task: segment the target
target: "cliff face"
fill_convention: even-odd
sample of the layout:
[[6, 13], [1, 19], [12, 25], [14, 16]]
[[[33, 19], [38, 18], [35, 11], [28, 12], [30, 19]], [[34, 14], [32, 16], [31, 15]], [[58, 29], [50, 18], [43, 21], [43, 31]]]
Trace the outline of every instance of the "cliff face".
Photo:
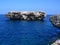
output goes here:
[[16, 19], [23, 20], [43, 20], [45, 16], [45, 13], [43, 12], [29, 12], [26, 11], [22, 12], [7, 12], [9, 13], [5, 15], [8, 17], [8, 18], [16, 20]]
[[54, 26], [55, 25], [56, 27], [60, 27], [60, 15], [54, 15], [56, 16], [52, 16], [51, 15], [50, 20]]

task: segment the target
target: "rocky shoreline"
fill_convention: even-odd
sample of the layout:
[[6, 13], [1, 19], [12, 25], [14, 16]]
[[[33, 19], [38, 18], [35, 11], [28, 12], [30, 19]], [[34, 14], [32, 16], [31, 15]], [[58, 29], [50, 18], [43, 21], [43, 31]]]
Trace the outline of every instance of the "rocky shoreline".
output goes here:
[[54, 43], [50, 44], [53, 45], [60, 45], [60, 39], [57, 39]]
[[11, 11], [13, 12], [9, 12], [6, 14], [6, 18], [7, 17], [13, 20], [43, 20], [44, 19], [46, 15], [45, 16], [45, 12], [37, 11], [39, 12], [27, 12], [29, 11], [18, 12], [14, 11], [16, 12]]
[[60, 28], [60, 15], [54, 15], [56, 16], [51, 16], [50, 19], [51, 23], [55, 26]]

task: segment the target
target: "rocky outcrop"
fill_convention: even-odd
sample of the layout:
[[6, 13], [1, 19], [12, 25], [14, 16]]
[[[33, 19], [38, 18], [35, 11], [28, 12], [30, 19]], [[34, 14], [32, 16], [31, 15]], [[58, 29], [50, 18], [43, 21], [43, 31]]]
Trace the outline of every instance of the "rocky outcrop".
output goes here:
[[11, 19], [18, 20], [16, 19], [23, 20], [43, 20], [45, 16], [46, 16], [44, 12], [39, 12], [41, 11], [37, 12], [27, 12], [29, 11], [18, 12], [14, 11], [16, 12], [8, 12], [8, 14], [6, 14], [6, 18], [7, 17]]
[[60, 39], [57, 40], [53, 43], [50, 45], [60, 45]]
[[52, 16], [51, 15], [50, 20], [54, 26], [59, 27], [60, 29], [60, 15], [54, 15], [56, 16]]

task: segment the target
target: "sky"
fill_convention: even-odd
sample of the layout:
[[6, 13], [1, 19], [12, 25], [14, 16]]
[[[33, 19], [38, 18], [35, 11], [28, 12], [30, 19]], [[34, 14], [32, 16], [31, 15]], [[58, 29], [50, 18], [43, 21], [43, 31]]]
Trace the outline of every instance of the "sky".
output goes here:
[[60, 0], [0, 0], [0, 14], [4, 14], [10, 11], [43, 11], [47, 13], [45, 14], [60, 14]]

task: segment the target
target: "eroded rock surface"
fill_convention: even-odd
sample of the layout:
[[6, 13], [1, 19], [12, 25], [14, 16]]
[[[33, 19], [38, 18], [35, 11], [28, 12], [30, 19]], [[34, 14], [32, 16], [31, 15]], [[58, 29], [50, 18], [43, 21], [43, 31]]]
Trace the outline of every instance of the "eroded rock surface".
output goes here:
[[43, 20], [45, 16], [46, 16], [44, 12], [39, 12], [41, 11], [37, 12], [27, 12], [29, 11], [18, 12], [14, 11], [16, 12], [7, 12], [9, 13], [5, 15], [8, 17], [8, 18], [16, 20], [16, 19], [23, 20]]
[[50, 45], [60, 45], [60, 39], [56, 40], [53, 44]]
[[54, 26], [59, 27], [60, 27], [60, 15], [54, 15], [56, 16], [52, 16], [51, 15], [50, 20]]

